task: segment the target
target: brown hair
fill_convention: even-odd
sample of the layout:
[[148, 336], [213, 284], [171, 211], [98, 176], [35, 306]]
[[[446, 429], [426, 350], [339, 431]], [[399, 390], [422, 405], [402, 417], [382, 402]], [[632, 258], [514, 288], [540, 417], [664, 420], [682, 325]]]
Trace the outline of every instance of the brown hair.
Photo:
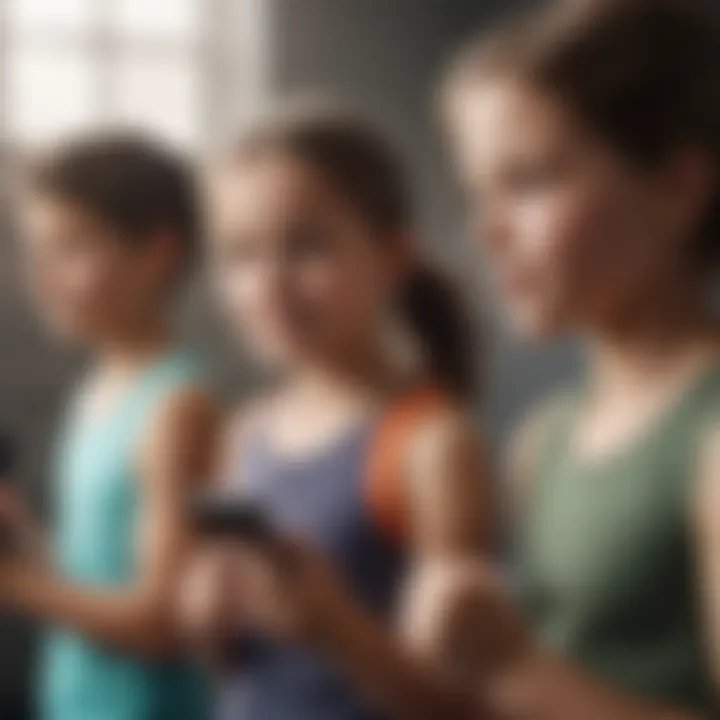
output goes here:
[[[557, 2], [519, 19], [469, 45], [454, 64], [445, 89], [452, 93], [489, 75], [511, 74], [555, 95], [586, 125], [633, 163], [646, 168], [661, 162], [683, 147], [698, 149], [710, 159], [716, 175], [720, 173], [720, 16], [704, 0], [585, 0], [581, 2]], [[720, 180], [698, 231], [696, 249], [702, 265], [720, 263]]]
[[72, 202], [95, 215], [119, 233], [126, 242], [140, 243], [155, 232], [168, 230], [181, 248], [184, 267], [191, 266], [198, 246], [201, 222], [198, 197], [193, 170], [183, 158], [163, 144], [137, 134], [97, 134], [66, 142], [31, 169], [30, 186], [43, 194]]
[[[342, 108], [322, 103], [297, 103], [279, 111], [250, 128], [240, 139], [234, 158], [241, 161], [268, 152], [286, 153], [317, 169], [375, 230], [378, 241], [389, 242], [414, 224], [414, 209], [411, 189], [402, 164], [391, 144], [370, 122]], [[471, 314], [462, 301], [458, 289], [432, 263], [420, 262], [409, 274], [398, 298], [398, 306], [410, 329], [425, 349], [430, 372], [443, 387], [458, 397], [469, 398], [475, 394], [479, 369], [473, 351], [476, 340]]]

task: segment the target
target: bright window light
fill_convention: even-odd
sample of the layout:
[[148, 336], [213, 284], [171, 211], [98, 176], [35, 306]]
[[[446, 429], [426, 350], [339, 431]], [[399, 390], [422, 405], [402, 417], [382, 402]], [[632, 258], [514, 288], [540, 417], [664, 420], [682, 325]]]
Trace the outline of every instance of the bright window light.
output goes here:
[[199, 67], [189, 58], [157, 58], [147, 59], [131, 56], [121, 59], [117, 69], [117, 92], [115, 98], [116, 107], [113, 114], [120, 122], [164, 132], [170, 139], [178, 143], [192, 146], [200, 141], [198, 134], [201, 126], [200, 107], [199, 101], [201, 81]]
[[5, 0], [7, 4], [7, 21], [9, 26], [23, 32], [42, 30], [51, 31], [55, 30], [64, 32], [71, 31], [84, 31], [90, 28], [93, 18], [93, 6], [99, 0]]
[[196, 0], [116, 0], [109, 5], [109, 21], [122, 35], [144, 35], [154, 37], [172, 37], [180, 39], [192, 39], [199, 33], [202, 20], [200, 9], [201, 4]]
[[9, 51], [7, 73], [7, 120], [9, 134], [23, 144], [41, 143], [89, 125], [94, 118], [92, 65], [87, 54], [77, 49], [72, 49], [60, 54], [20, 45]]

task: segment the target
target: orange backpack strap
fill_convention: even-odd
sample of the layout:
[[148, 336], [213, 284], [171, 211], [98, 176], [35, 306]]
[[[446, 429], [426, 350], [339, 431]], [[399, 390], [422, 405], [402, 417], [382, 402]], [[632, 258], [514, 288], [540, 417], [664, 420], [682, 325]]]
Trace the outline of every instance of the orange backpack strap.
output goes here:
[[440, 389], [433, 387], [416, 388], [398, 398], [387, 408], [376, 429], [368, 455], [365, 483], [365, 496], [370, 515], [380, 529], [395, 542], [405, 543], [410, 530], [410, 520], [403, 475], [404, 463], [413, 434], [427, 418], [447, 407], [447, 395]]

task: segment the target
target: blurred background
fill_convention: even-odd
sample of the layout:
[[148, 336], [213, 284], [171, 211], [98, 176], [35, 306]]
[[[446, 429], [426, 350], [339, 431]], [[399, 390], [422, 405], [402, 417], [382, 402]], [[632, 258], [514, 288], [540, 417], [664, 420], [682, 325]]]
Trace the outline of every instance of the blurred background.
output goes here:
[[[428, 243], [458, 268], [471, 251], [464, 241], [452, 179], [443, 160], [442, 145], [433, 114], [433, 92], [445, 61], [456, 45], [496, 14], [527, 3], [521, 0], [0, 0], [0, 184], [10, 181], [23, 155], [82, 128], [117, 123], [148, 128], [174, 141], [202, 160], [231, 138], [241, 120], [283, 92], [313, 89], [340, 93], [381, 123], [401, 146], [415, 175]], [[35, 497], [46, 495], [46, 465], [60, 411], [60, 396], [77, 373], [80, 361], [45, 340], [23, 301], [14, 261], [10, 206], [0, 213], [0, 419], [21, 441], [21, 480]], [[572, 370], [577, 358], [565, 347], [540, 351], [516, 347], [492, 321], [492, 385], [485, 413], [491, 430], [500, 442], [521, 410], [549, 386]], [[201, 280], [189, 298], [185, 324], [192, 340], [206, 352], [228, 399], [252, 392], [253, 374], [225, 338]], [[32, 629], [15, 617], [0, 624], [0, 719], [17, 720], [27, 717], [27, 687], [32, 656]], [[487, 311], [489, 300], [475, 287], [482, 310]]]

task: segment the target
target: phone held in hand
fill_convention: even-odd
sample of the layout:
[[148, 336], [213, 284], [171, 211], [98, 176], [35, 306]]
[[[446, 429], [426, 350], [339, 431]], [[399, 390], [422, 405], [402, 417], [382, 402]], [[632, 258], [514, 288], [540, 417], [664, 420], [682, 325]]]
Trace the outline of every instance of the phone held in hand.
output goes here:
[[266, 517], [257, 506], [228, 493], [214, 491], [201, 493], [193, 499], [191, 510], [193, 525], [201, 536], [209, 539], [224, 540], [234, 540], [253, 543], [267, 543], [273, 540], [273, 532]]

